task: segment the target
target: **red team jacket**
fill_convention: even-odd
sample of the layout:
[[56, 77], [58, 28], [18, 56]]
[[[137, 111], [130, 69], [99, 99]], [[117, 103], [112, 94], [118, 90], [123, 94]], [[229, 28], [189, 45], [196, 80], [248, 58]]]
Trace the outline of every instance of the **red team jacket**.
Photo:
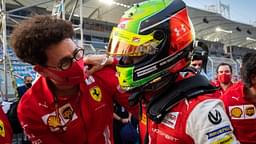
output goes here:
[[[65, 99], [58, 99], [58, 108], [55, 107], [54, 98], [47, 85], [45, 77], [40, 77], [31, 88], [23, 96], [18, 107], [18, 116], [22, 126], [29, 138], [35, 144], [101, 144], [108, 144], [113, 143], [112, 127], [113, 115], [113, 99], [117, 99], [122, 104], [128, 104], [128, 99], [126, 95], [120, 95], [116, 97], [119, 92], [117, 89], [118, 82], [115, 75], [115, 71], [109, 68], [105, 68], [100, 71], [95, 73], [93, 76], [89, 76], [84, 82], [80, 83], [80, 92], [79, 96], [75, 96]], [[57, 110], [59, 114], [55, 114]]]
[[0, 144], [11, 144], [12, 142], [12, 129], [9, 122], [7, 117], [5, 113], [3, 111], [1, 105], [0, 107]]
[[[227, 115], [226, 115], [222, 101], [218, 99], [214, 99], [212, 95], [205, 95], [203, 96], [199, 96], [190, 100], [184, 100], [180, 101], [177, 105], [173, 107], [170, 111], [165, 117], [163, 121], [159, 124], [154, 123], [152, 120], [148, 119], [149, 144], [211, 144], [209, 143], [218, 144], [234, 144], [239, 143], [236, 139], [233, 133], [233, 129]], [[145, 110], [145, 106], [144, 108], [142, 118], [140, 122], [140, 129], [142, 142], [144, 140], [147, 127], [146, 121], [147, 121]]]
[[236, 136], [241, 143], [244, 144], [255, 144], [256, 142], [256, 107], [255, 109], [256, 104], [251, 102], [245, 97], [244, 90], [245, 85], [241, 82], [235, 84], [231, 87], [226, 92], [221, 98], [225, 104], [227, 113], [228, 113], [235, 131], [234, 131]]

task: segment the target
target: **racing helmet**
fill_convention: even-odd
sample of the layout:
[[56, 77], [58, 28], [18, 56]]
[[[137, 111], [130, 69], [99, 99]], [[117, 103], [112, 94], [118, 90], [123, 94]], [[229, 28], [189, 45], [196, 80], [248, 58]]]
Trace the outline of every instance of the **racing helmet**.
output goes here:
[[129, 90], [148, 84], [168, 73], [177, 73], [189, 64], [190, 55], [193, 48], [194, 34], [194, 30], [188, 15], [188, 11], [184, 2], [180, 0], [150, 0], [136, 4], [124, 13], [120, 20], [118, 26], [113, 28], [110, 38], [107, 53], [113, 56], [119, 56], [119, 63], [116, 67], [118, 75], [119, 83], [122, 89]]

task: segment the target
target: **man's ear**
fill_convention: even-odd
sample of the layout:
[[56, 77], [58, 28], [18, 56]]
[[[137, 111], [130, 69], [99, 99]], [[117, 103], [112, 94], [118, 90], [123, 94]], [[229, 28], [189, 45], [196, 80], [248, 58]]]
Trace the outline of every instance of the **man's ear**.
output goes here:
[[35, 65], [33, 69], [37, 72], [42, 76], [47, 77], [47, 73], [45, 72], [45, 68], [39, 65]]

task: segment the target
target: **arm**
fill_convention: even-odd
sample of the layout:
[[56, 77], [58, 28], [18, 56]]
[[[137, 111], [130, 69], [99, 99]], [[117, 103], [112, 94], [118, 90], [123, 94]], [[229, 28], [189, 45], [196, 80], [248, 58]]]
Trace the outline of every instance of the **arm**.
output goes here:
[[203, 101], [196, 106], [190, 114], [187, 120], [186, 129], [186, 133], [191, 136], [195, 143], [201, 144], [210, 143], [236, 144], [239, 143], [235, 136], [233, 132], [233, 128], [229, 119], [226, 113], [225, 112], [223, 104], [221, 100], [217, 99], [209, 99]]
[[118, 62], [117, 59], [113, 58], [114, 57], [103, 55], [91, 55], [84, 57], [84, 61], [86, 65], [91, 65], [92, 67], [88, 69], [88, 74], [91, 74], [101, 69], [106, 66], [110, 66], [111, 68], [115, 70], [115, 67]]
[[114, 120], [115, 119], [119, 121], [121, 121], [123, 119], [120, 117], [115, 113], [113, 113]]

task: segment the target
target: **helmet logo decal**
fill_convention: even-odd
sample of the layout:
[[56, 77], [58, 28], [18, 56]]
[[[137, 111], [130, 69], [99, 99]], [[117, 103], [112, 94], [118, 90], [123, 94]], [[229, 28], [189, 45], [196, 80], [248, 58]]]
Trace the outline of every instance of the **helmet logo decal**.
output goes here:
[[121, 17], [120, 22], [117, 27], [121, 29], [126, 29], [126, 27], [127, 23], [132, 19], [130, 18], [122, 18]]
[[181, 35], [180, 34], [181, 32], [185, 33], [186, 31], [185, 25], [183, 24], [181, 24], [179, 29], [178, 27], [174, 28], [174, 32], [175, 32], [177, 37]]
[[160, 71], [165, 69], [172, 65], [181, 59], [188, 54], [183, 51], [181, 51], [174, 55], [171, 55], [165, 58], [148, 65], [134, 70], [135, 74], [134, 72], [134, 79], [138, 79], [142, 77], [146, 77], [147, 75], [148, 74], [149, 74], [155, 71], [156, 73], [156, 71]]

